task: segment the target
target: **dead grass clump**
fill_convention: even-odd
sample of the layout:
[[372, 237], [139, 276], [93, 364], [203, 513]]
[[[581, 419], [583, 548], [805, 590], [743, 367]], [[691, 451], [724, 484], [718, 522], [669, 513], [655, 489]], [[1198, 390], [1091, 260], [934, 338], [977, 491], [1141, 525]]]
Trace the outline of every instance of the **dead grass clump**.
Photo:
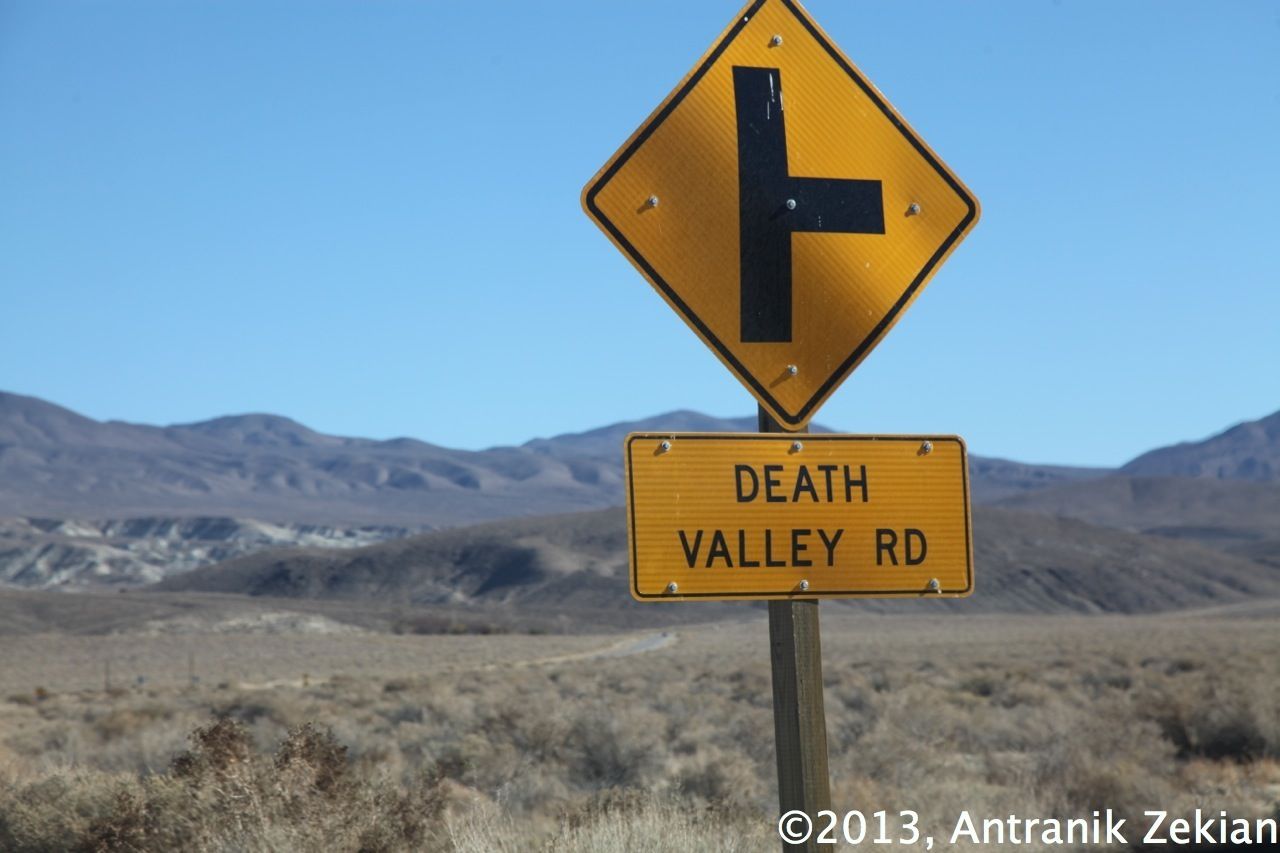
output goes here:
[[1109, 703], [1095, 703], [1078, 709], [1063, 709], [1043, 749], [1037, 753], [1032, 769], [1033, 788], [1051, 807], [1055, 815], [1066, 818], [1110, 808], [1137, 821], [1145, 808], [1172, 801], [1175, 751], [1154, 723], [1135, 717], [1127, 703], [1117, 700]]
[[1139, 665], [1145, 669], [1155, 669], [1168, 676], [1174, 676], [1194, 672], [1200, 669], [1200, 665], [1194, 660], [1185, 657], [1169, 658], [1161, 656], [1144, 658]]
[[274, 768], [286, 781], [286, 789], [308, 791], [313, 789], [332, 799], [349, 786], [347, 758], [347, 748], [336, 741], [330, 731], [318, 729], [310, 721], [291, 731], [274, 758]]
[[1241, 762], [1253, 761], [1263, 757], [1274, 750], [1263, 728], [1263, 722], [1256, 708], [1238, 701], [1199, 708], [1191, 717], [1188, 738], [1193, 754], [1216, 760], [1228, 759]]
[[58, 774], [31, 784], [0, 786], [0, 849], [10, 852], [68, 850], [96, 853], [123, 850], [147, 853], [180, 849], [256, 851], [335, 849], [373, 852], [440, 848], [447, 793], [441, 776], [426, 775], [407, 787], [352, 776], [344, 748], [327, 730], [308, 724], [293, 728], [272, 757], [255, 752], [244, 725], [222, 718], [191, 733], [191, 748], [174, 759], [169, 773], [143, 777], [96, 773]]
[[117, 787], [97, 773], [59, 771], [36, 781], [23, 785], [10, 783], [0, 786], [0, 851], [55, 851], [84, 849], [90, 839], [94, 820], [112, 811], [117, 794]]
[[133, 734], [153, 726], [157, 721], [169, 719], [173, 716], [173, 707], [152, 702], [137, 706], [110, 710], [101, 716], [87, 715], [86, 721], [91, 723], [94, 732], [104, 743]]
[[129, 851], [146, 849], [148, 833], [148, 818], [146, 804], [137, 794], [129, 790], [118, 790], [112, 808], [100, 817], [90, 822], [82, 837], [74, 848], [79, 853], [108, 853], [112, 851]]
[[695, 852], [763, 850], [773, 849], [777, 842], [770, 821], [760, 819], [759, 815], [714, 807], [697, 808], [684, 801], [632, 791], [619, 796], [603, 796], [566, 823], [547, 848], [570, 853], [616, 853], [659, 848]]
[[605, 709], [592, 709], [578, 716], [572, 723], [564, 748], [566, 762], [573, 777], [596, 789], [643, 785], [657, 765], [654, 759], [657, 748], [655, 732], [642, 726], [627, 725], [620, 715]]
[[682, 796], [682, 802], [715, 808], [752, 809], [767, 796], [768, 788], [760, 774], [760, 766], [738, 751], [728, 751], [714, 745], [701, 750], [683, 764], [675, 776], [674, 787]]
[[483, 805], [448, 819], [449, 840], [454, 853], [522, 853], [529, 850], [544, 850], [559, 853], [632, 853], [637, 850], [656, 849], [713, 853], [777, 849], [777, 837], [770, 821], [760, 819], [755, 813], [749, 815], [717, 808], [696, 807], [684, 801], [633, 789], [604, 791], [580, 807], [565, 814], [558, 827], [537, 838], [531, 838], [528, 827], [513, 820], [511, 815], [493, 804]]
[[215, 707], [214, 712], [218, 717], [229, 718], [247, 724], [252, 725], [264, 719], [280, 725], [288, 725], [287, 715], [282, 711], [272, 697], [247, 695], [242, 694]]
[[999, 687], [999, 682], [994, 674], [983, 672], [971, 676], [965, 679], [959, 684], [959, 688], [963, 691], [982, 698], [992, 697]]
[[191, 735], [192, 749], [175, 758], [172, 764], [173, 774], [179, 778], [197, 780], [209, 777], [222, 777], [233, 771], [236, 766], [247, 764], [251, 752], [249, 736], [244, 726], [235, 720], [224, 717], [210, 725], [197, 728]]
[[1160, 727], [1163, 735], [1176, 749], [1181, 759], [1202, 758], [1221, 761], [1250, 762], [1266, 758], [1280, 758], [1280, 715], [1276, 710], [1280, 705], [1280, 687], [1273, 683], [1232, 684], [1229, 688], [1218, 682], [1206, 682], [1180, 690], [1169, 684], [1144, 696], [1144, 714]]

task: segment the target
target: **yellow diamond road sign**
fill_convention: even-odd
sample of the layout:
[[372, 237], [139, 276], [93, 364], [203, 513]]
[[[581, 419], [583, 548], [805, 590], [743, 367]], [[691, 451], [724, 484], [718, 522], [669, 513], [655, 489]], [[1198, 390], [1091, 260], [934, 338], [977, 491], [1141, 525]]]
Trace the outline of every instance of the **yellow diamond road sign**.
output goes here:
[[879, 436], [686, 433], [629, 435], [625, 447], [632, 596], [642, 601], [859, 597], [964, 597], [973, 591], [973, 576], [966, 454], [962, 440], [954, 436]]
[[583, 190], [583, 208], [667, 301], [781, 424], [799, 429], [892, 326], [980, 216], [977, 200], [794, 0], [756, 0], [747, 6], [697, 65]]

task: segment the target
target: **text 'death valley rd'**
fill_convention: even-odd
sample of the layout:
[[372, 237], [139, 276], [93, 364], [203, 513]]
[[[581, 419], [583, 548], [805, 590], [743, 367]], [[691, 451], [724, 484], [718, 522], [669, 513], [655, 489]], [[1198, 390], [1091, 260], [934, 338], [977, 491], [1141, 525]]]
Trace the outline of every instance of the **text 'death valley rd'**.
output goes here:
[[951, 436], [632, 434], [626, 441], [627, 486], [632, 592], [639, 600], [889, 596], [966, 596], [973, 590], [966, 450], [961, 439]]

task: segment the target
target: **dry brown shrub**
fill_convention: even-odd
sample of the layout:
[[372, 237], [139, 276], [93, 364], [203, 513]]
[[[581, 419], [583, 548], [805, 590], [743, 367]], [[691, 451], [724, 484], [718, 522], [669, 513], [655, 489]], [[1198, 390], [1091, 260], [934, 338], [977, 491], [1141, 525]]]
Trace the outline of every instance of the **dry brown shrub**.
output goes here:
[[7, 851], [136, 851], [146, 853], [182, 849], [220, 851], [337, 850], [390, 851], [437, 849], [445, 842], [443, 818], [449, 790], [440, 775], [425, 775], [406, 787], [380, 780], [352, 778], [346, 759], [345, 750], [328, 731], [309, 724], [293, 729], [272, 758], [253, 751], [244, 725], [224, 718], [199, 728], [191, 734], [191, 748], [173, 761], [170, 773], [142, 778], [94, 773], [58, 774], [27, 785], [0, 785], [0, 849]]
[[330, 731], [318, 729], [309, 722], [290, 731], [274, 758], [274, 767], [288, 787], [313, 788], [329, 799], [333, 799], [350, 787], [350, 782], [347, 761], [347, 748], [336, 741]]
[[129, 735], [152, 726], [158, 721], [169, 719], [173, 716], [173, 708], [152, 701], [138, 706], [110, 710], [105, 714], [98, 716], [89, 715], [86, 721], [91, 722], [95, 734], [105, 742]]
[[146, 849], [148, 836], [146, 806], [138, 795], [128, 790], [119, 790], [112, 808], [103, 816], [90, 822], [79, 842], [74, 849], [79, 853], [112, 853], [116, 851], [141, 850]]
[[1220, 676], [1195, 682], [1162, 683], [1143, 694], [1142, 714], [1159, 726], [1165, 739], [1174, 745], [1182, 758], [1201, 758], [1247, 762], [1280, 757], [1280, 687], [1275, 681], [1258, 680], [1228, 683]]
[[192, 749], [173, 759], [172, 772], [176, 777], [195, 781], [210, 776], [225, 776], [237, 767], [248, 764], [251, 749], [249, 737], [244, 724], [223, 716], [210, 725], [199, 727], [191, 735]]

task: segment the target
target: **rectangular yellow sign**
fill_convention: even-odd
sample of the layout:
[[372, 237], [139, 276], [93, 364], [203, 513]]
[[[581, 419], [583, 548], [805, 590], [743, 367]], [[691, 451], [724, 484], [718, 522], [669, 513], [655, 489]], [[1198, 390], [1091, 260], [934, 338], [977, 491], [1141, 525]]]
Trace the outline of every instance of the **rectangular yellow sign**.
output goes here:
[[640, 601], [827, 598], [832, 597], [965, 597], [974, 590], [966, 449], [957, 436], [883, 436], [784, 434], [634, 433], [625, 440], [631, 592]]

